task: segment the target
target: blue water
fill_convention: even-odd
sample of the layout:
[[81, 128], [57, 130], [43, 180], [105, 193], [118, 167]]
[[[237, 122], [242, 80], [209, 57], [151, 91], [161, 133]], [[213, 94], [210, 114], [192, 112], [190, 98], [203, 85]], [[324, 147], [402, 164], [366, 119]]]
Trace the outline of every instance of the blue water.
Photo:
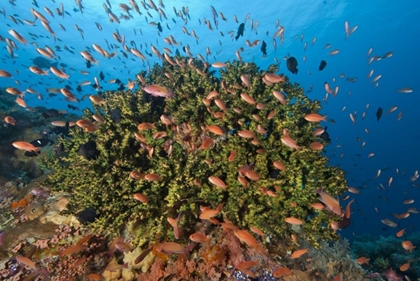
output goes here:
[[[103, 1], [83, 1], [83, 14], [72, 10], [77, 7], [74, 1], [66, 0], [53, 2], [38, 0], [39, 9], [28, 0], [15, 1], [15, 6], [3, 0], [0, 7], [5, 9], [6, 16], [0, 15], [1, 37], [14, 39], [7, 31], [14, 28], [28, 40], [26, 46], [14, 40], [19, 49], [14, 51], [17, 57], [12, 60], [7, 51], [5, 42], [1, 42], [1, 69], [14, 73], [14, 78], [0, 78], [1, 87], [16, 87], [22, 91], [29, 87], [39, 91], [45, 98], [39, 101], [35, 95], [26, 94], [25, 101], [30, 107], [41, 106], [67, 110], [68, 103], [61, 94], [53, 98], [48, 97], [45, 89], [70, 84], [74, 90], [81, 81], [95, 79], [102, 70], [106, 79], [100, 83], [106, 91], [116, 89], [117, 85], [105, 83], [110, 79], [118, 78], [125, 84], [135, 79], [135, 74], [160, 61], [154, 56], [145, 63], [128, 52], [128, 60], [121, 55], [122, 45], [113, 39], [112, 34], [118, 30], [120, 35], [125, 35], [126, 45], [131, 48], [130, 41], [134, 41], [143, 54], [147, 44], [149, 54], [151, 43], [162, 53], [163, 46], [169, 48], [174, 52], [177, 47], [183, 55], [182, 46], [170, 47], [162, 39], [171, 35], [184, 46], [188, 44], [193, 55], [206, 56], [206, 46], [213, 52], [208, 58], [209, 63], [236, 60], [235, 51], [241, 47], [246, 50], [241, 54], [244, 61], [254, 61], [263, 69], [275, 62], [275, 58], [281, 61], [280, 72], [284, 73], [307, 90], [313, 85], [313, 91], [307, 94], [312, 99], [322, 100], [325, 96], [324, 82], [328, 82], [332, 88], [339, 86], [339, 91], [336, 97], [329, 96], [321, 112], [336, 123], [326, 123], [332, 142], [325, 150], [331, 165], [337, 165], [345, 170], [349, 185], [361, 189], [360, 195], [350, 195], [357, 200], [352, 206], [351, 226], [341, 232], [344, 237], [351, 238], [368, 233], [375, 235], [394, 235], [399, 228], [393, 230], [380, 222], [386, 217], [399, 223], [401, 228], [406, 227], [408, 233], [418, 230], [419, 215], [413, 214], [407, 219], [395, 220], [392, 213], [404, 213], [410, 206], [419, 208], [420, 190], [409, 180], [416, 170], [420, 170], [420, 142], [419, 117], [420, 95], [419, 68], [420, 56], [418, 22], [420, 14], [420, 3], [416, 1], [308, 1], [304, 0], [272, 1], [164, 1], [167, 20], [161, 19], [156, 11], [149, 10], [153, 17], [147, 20], [161, 23], [163, 30], [159, 37], [157, 27], [149, 25], [145, 19], [146, 12], [137, 0], [143, 15], [130, 11], [134, 18], [127, 20], [121, 19], [121, 24], [111, 23], [103, 7]], [[67, 84], [54, 76], [36, 76], [26, 66], [32, 65], [30, 59], [39, 56], [34, 45], [28, 42], [34, 42], [40, 47], [60, 45], [62, 52], [55, 51], [59, 57], [58, 61], [69, 65], [64, 70], [71, 76]], [[118, 57], [108, 59], [93, 51], [92, 56], [100, 62], [88, 70], [80, 52], [96, 44], [109, 51], [105, 40], [117, 46]], [[9, 14], [18, 19], [34, 20], [29, 8], [34, 8], [49, 19], [51, 27], [60, 41], [55, 42], [38, 20], [35, 26], [16, 24], [10, 20]], [[297, 58], [299, 73], [295, 76], [287, 70], [284, 59], [288, 54]], [[44, 5], [54, 11], [61, 1], [68, 12], [63, 18], [54, 13], [54, 19], [44, 11]], [[258, 39], [267, 43], [267, 57], [263, 58], [260, 50], [261, 44], [253, 48], [246, 46], [245, 41]], [[233, 31], [235, 36], [238, 27], [249, 12], [250, 16], [245, 25], [244, 36], [235, 41], [227, 32]], [[276, 20], [285, 28], [283, 45], [277, 37], [277, 50], [273, 46], [273, 35], [277, 29]], [[388, 52], [394, 52], [392, 57], [373, 62], [368, 66], [367, 51], [373, 47], [372, 56], [381, 56]], [[174, 14], [173, 7], [179, 10], [188, 6], [190, 18], [186, 24]], [[210, 5], [224, 14], [228, 21], [219, 20], [218, 30], [214, 24]], [[349, 22], [351, 27], [358, 26], [357, 30], [346, 39], [344, 28], [345, 21]], [[110, 1], [114, 13], [118, 16], [124, 12], [117, 5], [122, 1]], [[181, 32], [184, 25], [190, 33], [194, 29], [199, 38], [198, 45], [195, 38]], [[407, 86], [414, 90], [411, 94], [402, 94], [396, 90]], [[378, 107], [383, 107], [384, 114], [378, 123], [375, 114]], [[378, 74], [383, 74], [377, 87], [369, 81]], [[82, 109], [91, 103], [87, 99], [77, 104], [70, 103]], [[256, 33], [250, 26], [250, 19], [260, 22]], [[81, 95], [96, 93], [90, 86], [85, 86]], [[321, 73], [318, 68], [321, 59], [327, 61], [327, 66]], [[403, 205], [402, 201], [407, 198], [417, 199], [412, 205]], [[352, 124], [348, 114], [356, 112], [356, 125]], [[392, 106], [398, 106], [398, 110], [388, 115], [384, 115]], [[211, 21], [213, 31], [203, 24], [205, 18]], [[77, 25], [84, 31], [84, 40], [73, 25]], [[74, 48], [74, 55], [63, 49], [64, 45]], [[333, 57], [328, 54], [332, 49], [339, 49], [339, 53]], [[358, 78], [354, 84], [346, 81], [347, 76]], [[374, 180], [377, 170], [387, 168], [378, 178]], [[375, 72], [370, 80], [365, 79], [371, 68]], [[91, 72], [88, 76], [79, 74], [80, 69]], [[102, 24], [102, 32], [97, 29], [95, 22]], [[403, 111], [403, 118], [397, 122], [397, 115]], [[43, 37], [31, 38], [29, 32]], [[389, 188], [387, 183], [392, 175], [393, 181]], [[234, 15], [238, 17], [239, 23], [234, 23]], [[323, 48], [327, 43], [332, 45], [329, 49]], [[365, 110], [367, 115], [362, 121], [362, 114]], [[66, 31], [59, 28], [60, 23], [65, 27]], [[368, 153], [374, 153], [374, 157], [368, 158]], [[338, 78], [344, 72], [345, 78]], [[312, 45], [314, 36], [317, 41]], [[362, 149], [362, 142], [367, 142]]]

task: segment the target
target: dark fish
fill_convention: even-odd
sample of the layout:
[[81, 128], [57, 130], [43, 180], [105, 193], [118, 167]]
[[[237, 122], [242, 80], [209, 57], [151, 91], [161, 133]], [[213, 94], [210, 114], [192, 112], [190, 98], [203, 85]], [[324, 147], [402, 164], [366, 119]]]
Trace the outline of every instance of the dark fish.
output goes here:
[[244, 23], [241, 23], [239, 26], [236, 37], [235, 38], [237, 41], [239, 37], [242, 36], [243, 36], [244, 28], [245, 24], [244, 26]]
[[74, 106], [70, 104], [69, 104], [66, 106], [70, 109], [75, 110], [79, 110], [79, 108]]
[[47, 138], [41, 138], [30, 142], [33, 146], [38, 147], [43, 147], [49, 144], [53, 144], [55, 143], [51, 140]]
[[73, 90], [73, 88], [69, 85], [65, 85], [65, 88], [69, 90]]
[[323, 60], [320, 62], [319, 71], [321, 71], [327, 66], [327, 62]]
[[44, 68], [57, 67], [58, 62], [51, 63], [50, 60], [47, 59], [43, 57], [39, 56], [32, 59], [32, 63], [36, 66], [40, 68]]
[[64, 63], [60, 63], [60, 66], [63, 67], [68, 67], [68, 65]]
[[351, 219], [346, 217], [347, 216], [343, 216], [341, 221], [340, 224], [340, 228], [343, 229], [344, 229], [350, 226], [351, 222]]
[[262, 44], [261, 49], [262, 52], [264, 57], [267, 55], [266, 51], [266, 47], [267, 45], [265, 41], [263, 40]]
[[36, 0], [32, 0], [32, 5], [33, 5], [38, 8], [39, 8], [38, 4]]
[[376, 113], [377, 121], [379, 121], [382, 115], [383, 111], [384, 110], [380, 107], [379, 107]]
[[77, 93], [80, 93], [82, 92], [82, 88], [79, 84], [78, 87], [75, 89], [79, 92]]
[[162, 30], [163, 30], [161, 25], [159, 21], [157, 24], [157, 27], [160, 32], [162, 32]]
[[88, 60], [86, 60], [86, 66], [87, 68], [91, 68], [91, 66], [92, 66], [90, 61]]
[[122, 117], [121, 114], [121, 110], [119, 108], [115, 108], [117, 109], [114, 109], [110, 112], [111, 120], [116, 123], [119, 123], [120, 122]]
[[104, 75], [102, 71], [101, 71], [99, 75], [99, 76], [102, 82], [104, 79]]
[[16, 125], [14, 126], [23, 127], [31, 127], [32, 125], [32, 120], [28, 117], [20, 117], [20, 118], [16, 120]]
[[[91, 87], [97, 90], [98, 89], [98, 85], [95, 83], [96, 84], [91, 84]], [[100, 85], [99, 89], [103, 89], [102, 85], [101, 87]]]
[[178, 49], [177, 48], [175, 52], [176, 56], [180, 56], [180, 53]]
[[287, 66], [288, 70], [292, 72], [292, 74], [297, 74], [298, 72], [298, 68], [297, 70], [298, 63], [295, 57], [289, 57], [287, 60]]
[[89, 207], [84, 210], [76, 214], [77, 219], [83, 224], [91, 223], [94, 222], [97, 217], [97, 214], [95, 209], [91, 207]]
[[327, 131], [327, 126], [326, 126], [323, 133], [318, 136], [320, 138], [327, 142], [331, 142], [331, 140]]
[[92, 140], [89, 141], [79, 146], [78, 153], [88, 160], [96, 159], [99, 155], [99, 151], [97, 149], [96, 142]]
[[42, 114], [43, 117], [46, 118], [56, 117], [60, 116], [60, 113], [55, 109], [49, 109], [45, 111]]

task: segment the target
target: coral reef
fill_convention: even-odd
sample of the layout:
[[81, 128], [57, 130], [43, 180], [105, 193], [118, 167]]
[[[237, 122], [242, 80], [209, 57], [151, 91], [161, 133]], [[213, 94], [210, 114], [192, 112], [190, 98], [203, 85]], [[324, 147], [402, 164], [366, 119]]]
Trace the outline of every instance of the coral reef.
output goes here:
[[[321, 126], [317, 123], [305, 121], [304, 116], [309, 113], [317, 113], [321, 107], [319, 102], [309, 100], [297, 84], [292, 85], [285, 76], [279, 76], [281, 83], [271, 83], [263, 81], [266, 76], [278, 70], [273, 64], [267, 71], [260, 70], [254, 63], [229, 62], [224, 70], [220, 70], [220, 80], [200, 61], [176, 57], [178, 64], [174, 66], [166, 62], [161, 66], [156, 64], [144, 80], [167, 88], [174, 93], [172, 98], [154, 97], [141, 91], [106, 92], [100, 102], [94, 102], [94, 112], [88, 109], [84, 110], [86, 123], [93, 118], [101, 120], [95, 125], [84, 129], [77, 127], [70, 128], [70, 137], [60, 138], [66, 153], [59, 159], [46, 161], [47, 166], [54, 170], [45, 183], [54, 190], [68, 192], [72, 197], [69, 204], [69, 212], [76, 213], [91, 207], [98, 211], [98, 217], [90, 226], [96, 231], [116, 236], [126, 229], [139, 246], [152, 242], [157, 233], [172, 240], [174, 236], [166, 218], [176, 218], [182, 212], [179, 226], [187, 235], [193, 232], [193, 227], [199, 219], [200, 207], [215, 208], [221, 204], [223, 215], [240, 228], [258, 227], [271, 237], [273, 243], [296, 232], [283, 220], [287, 217], [296, 217], [304, 222], [300, 233], [316, 245], [319, 236], [325, 239], [337, 238], [335, 231], [329, 227], [331, 222], [339, 221], [340, 217], [328, 211], [317, 212], [309, 206], [319, 200], [315, 191], [320, 187], [333, 196], [338, 196], [347, 189], [343, 170], [327, 166], [328, 159], [318, 150], [310, 149], [311, 142], [323, 140], [313, 136], [313, 131]], [[95, 157], [89, 158], [80, 154], [80, 146], [91, 140], [95, 142]], [[284, 145], [279, 138], [288, 134], [301, 146], [296, 150]], [[215, 177], [226, 184], [226, 190], [211, 184], [210, 177]], [[134, 199], [136, 192], [147, 196], [148, 203], [144, 204]], [[281, 162], [285, 169], [274, 168], [274, 161]], [[187, 236], [181, 238], [184, 242]]]
[[[363, 265], [363, 267], [376, 272], [385, 272], [392, 268], [396, 271], [399, 276], [403, 276], [405, 275], [414, 280], [420, 276], [420, 266], [417, 261], [419, 260], [420, 256], [418, 249], [411, 252], [405, 250], [402, 246], [402, 242], [405, 240], [411, 241], [415, 245], [420, 245], [420, 232], [415, 232], [405, 237], [400, 238], [393, 236], [383, 237], [385, 236], [376, 237], [366, 235], [359, 237], [352, 243], [351, 252], [354, 258], [365, 257], [370, 259], [368, 264]], [[410, 267], [406, 271], [401, 271], [400, 267], [406, 263], [410, 263]]]

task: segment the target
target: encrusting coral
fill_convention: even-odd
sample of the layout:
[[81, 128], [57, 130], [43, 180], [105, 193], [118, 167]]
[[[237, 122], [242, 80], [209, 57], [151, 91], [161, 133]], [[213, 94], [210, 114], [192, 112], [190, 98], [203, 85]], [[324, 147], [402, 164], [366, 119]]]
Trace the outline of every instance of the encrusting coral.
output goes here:
[[[85, 129], [74, 127], [70, 129], [70, 137], [61, 138], [65, 153], [58, 159], [48, 158], [46, 165], [53, 170], [44, 184], [55, 190], [70, 193], [69, 213], [77, 213], [87, 208], [96, 209], [97, 216], [90, 226], [95, 231], [116, 237], [125, 231], [138, 247], [153, 243], [156, 236], [163, 240], [174, 241], [176, 236], [167, 218], [181, 218], [177, 222], [181, 232], [179, 241], [185, 244], [199, 219], [200, 210], [221, 208], [218, 213], [241, 229], [258, 227], [275, 243], [295, 232], [285, 221], [289, 216], [303, 221], [299, 234], [316, 245], [319, 238], [334, 239], [339, 236], [330, 227], [331, 222], [338, 222], [342, 219], [331, 211], [316, 211], [309, 205], [319, 201], [316, 191], [321, 187], [334, 198], [346, 191], [344, 172], [336, 167], [327, 166], [328, 160], [319, 149], [310, 148], [314, 141], [326, 144], [322, 138], [313, 136], [314, 129], [320, 128], [319, 123], [305, 121], [305, 115], [318, 112], [321, 107], [319, 102], [309, 100], [297, 84], [291, 84], [287, 77], [275, 75], [277, 82], [269, 82], [266, 78], [279, 70], [273, 64], [265, 72], [252, 63], [232, 62], [220, 71], [220, 78], [200, 61], [177, 57], [175, 66], [165, 61], [162, 66], [156, 64], [145, 78], [143, 72], [136, 77], [148, 84], [160, 85], [173, 93], [173, 97], [162, 98], [149, 95], [140, 89], [136, 91], [106, 92], [93, 105], [94, 110], [85, 109], [85, 120], [99, 120], [96, 124]], [[282, 144], [281, 137], [288, 135], [300, 146], [294, 149]], [[90, 141], [92, 156], [86, 156], [86, 151], [80, 147]], [[142, 203], [135, 199], [135, 194], [141, 194], [147, 203]], [[220, 215], [210, 219], [221, 219]]]

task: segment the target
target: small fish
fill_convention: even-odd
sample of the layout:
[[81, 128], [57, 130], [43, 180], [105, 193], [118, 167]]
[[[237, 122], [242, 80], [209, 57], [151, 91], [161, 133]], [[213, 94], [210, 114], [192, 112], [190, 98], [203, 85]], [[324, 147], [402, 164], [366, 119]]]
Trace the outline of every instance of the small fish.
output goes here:
[[301, 250], [297, 250], [292, 253], [289, 258], [292, 259], [296, 259], [300, 257], [309, 251], [308, 249], [299, 249]]
[[298, 68], [297, 70], [298, 63], [295, 57], [289, 57], [286, 62], [288, 70], [293, 74], [297, 74], [298, 72]]
[[321, 71], [327, 66], [327, 62], [324, 60], [323, 59], [320, 63], [319, 67], [319, 71]]
[[341, 208], [337, 199], [336, 199], [330, 195], [324, 192], [322, 188], [320, 188], [320, 189], [316, 191], [320, 196], [320, 200], [324, 203], [329, 210], [340, 216], [341, 216], [342, 212]]
[[404, 93], [412, 93], [413, 91], [413, 89], [411, 88], [405, 87], [407, 88], [401, 88], [397, 90], [397, 92]]
[[384, 110], [380, 107], [379, 107], [376, 113], [377, 121], [379, 121], [382, 115], [383, 111]]
[[238, 40], [240, 36], [243, 36], [244, 30], [244, 28], [245, 24], [243, 23], [241, 23], [238, 28], [237, 33], [237, 35], [235, 37], [236, 42]]
[[388, 219], [382, 219], [381, 222], [386, 225], [390, 227], [394, 228], [398, 226], [398, 224]]
[[22, 141], [17, 141], [12, 143], [12, 145], [16, 148], [20, 150], [23, 150], [29, 152], [38, 152], [40, 148], [38, 147], [36, 147], [32, 144], [28, 142]]

